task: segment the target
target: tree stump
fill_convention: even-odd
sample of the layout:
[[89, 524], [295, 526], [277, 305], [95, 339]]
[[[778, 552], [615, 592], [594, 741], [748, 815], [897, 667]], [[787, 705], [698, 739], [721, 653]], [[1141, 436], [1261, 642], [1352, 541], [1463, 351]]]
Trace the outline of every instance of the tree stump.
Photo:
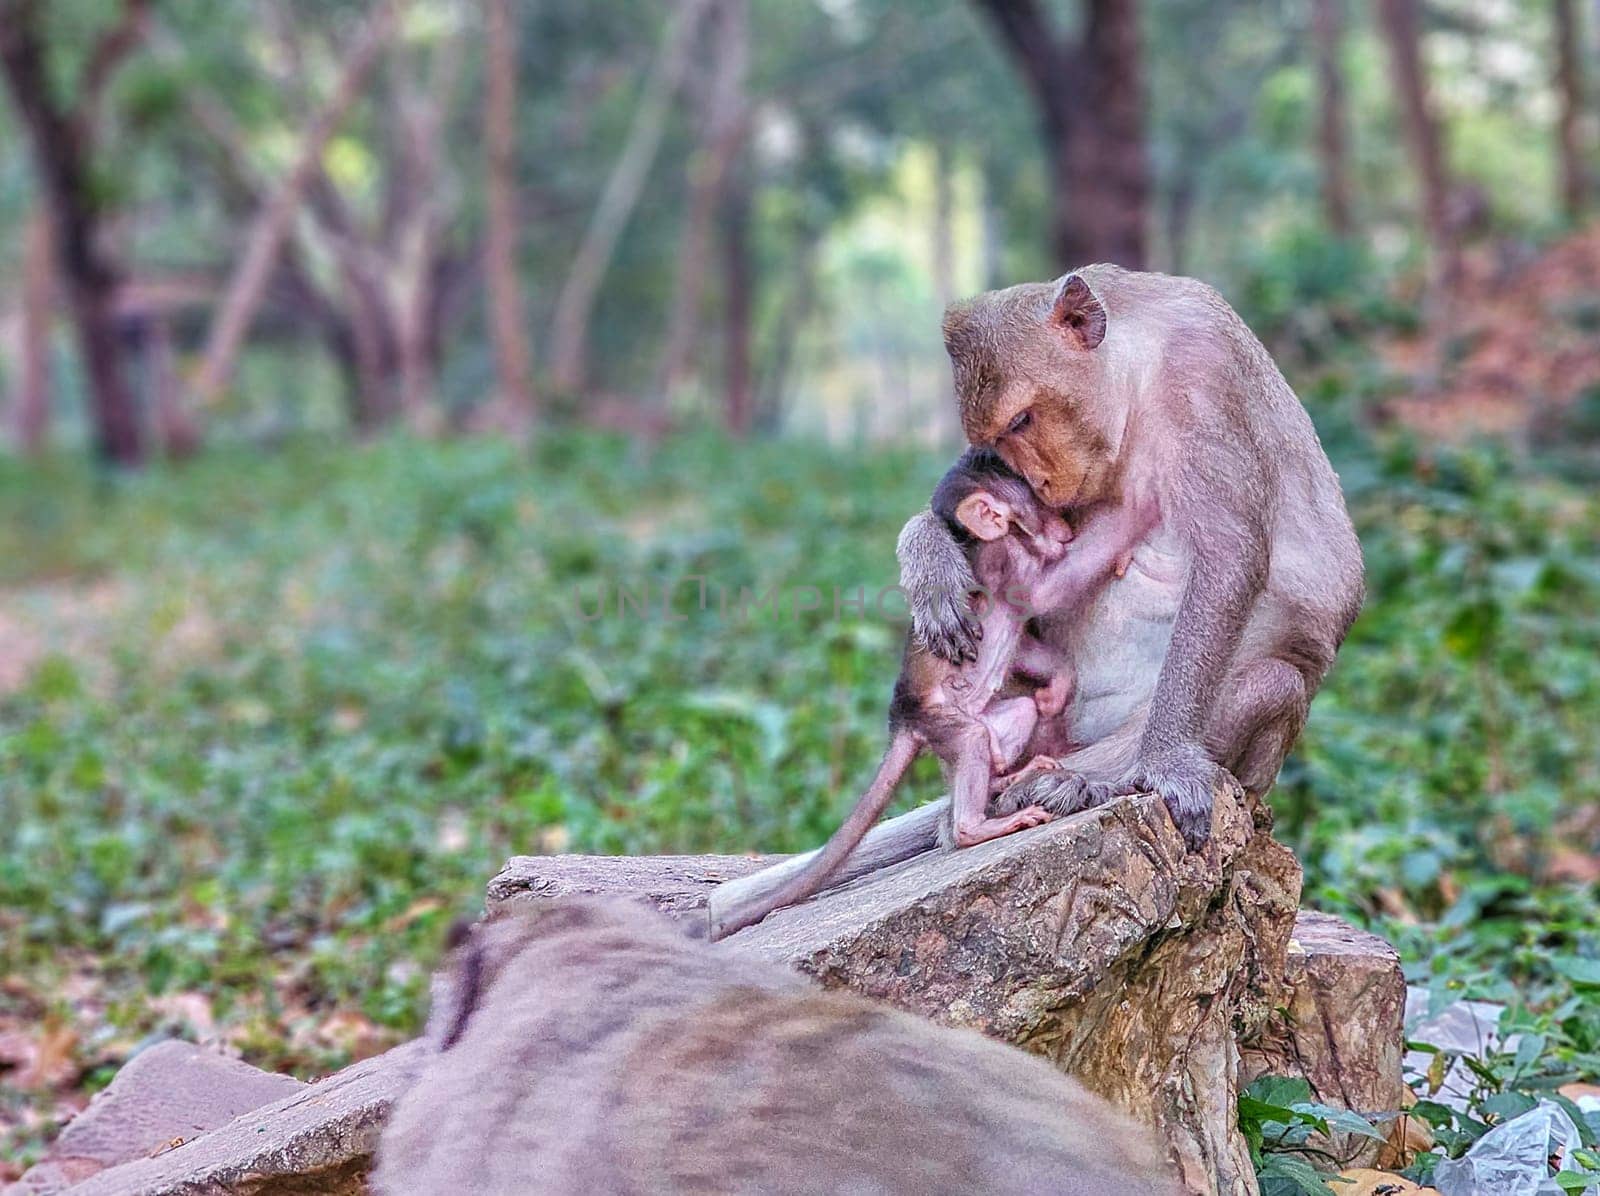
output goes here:
[[[1046, 826], [957, 852], [932, 852], [823, 894], [724, 940], [720, 947], [796, 966], [828, 986], [848, 987], [949, 1025], [967, 1027], [1046, 1056], [1081, 1082], [1152, 1125], [1165, 1141], [1175, 1170], [1192, 1192], [1244, 1196], [1257, 1192], [1253, 1171], [1235, 1122], [1241, 1040], [1256, 1037], [1287, 998], [1284, 980], [1302, 873], [1292, 854], [1256, 825], [1249, 808], [1227, 799], [1219, 802], [1211, 844], [1203, 855], [1189, 855], [1158, 798], [1147, 795], [1118, 801]], [[615, 879], [679, 917], [699, 918], [714, 883], [753, 870], [761, 861], [726, 856], [615, 861], [518, 857], [490, 885], [490, 909], [531, 897], [603, 890]]]

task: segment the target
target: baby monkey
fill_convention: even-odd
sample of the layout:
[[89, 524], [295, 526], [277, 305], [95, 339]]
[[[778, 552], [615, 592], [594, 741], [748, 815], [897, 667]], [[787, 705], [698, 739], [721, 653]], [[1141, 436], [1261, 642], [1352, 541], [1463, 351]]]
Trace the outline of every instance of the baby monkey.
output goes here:
[[[1131, 552], [1154, 523], [1154, 512], [1128, 503], [1119, 534], [1095, 537], [1091, 548], [1071, 550], [1072, 529], [1060, 513], [1044, 505], [992, 449], [969, 448], [936, 486], [931, 507], [964, 547], [982, 592], [974, 607], [980, 633], [975, 659], [955, 664], [940, 658], [909, 633], [889, 712], [890, 741], [876, 775], [848, 817], [823, 848], [801, 864], [784, 864], [721, 889], [711, 908], [711, 938], [720, 938], [759, 921], [773, 910], [802, 901], [825, 886], [881, 816], [910, 767], [925, 749], [941, 760], [952, 793], [946, 843], [965, 848], [1049, 821], [1052, 815], [1040, 806], [1029, 806], [1002, 817], [991, 816], [987, 808], [998, 777], [1024, 760], [1048, 767], [1040, 752], [1064, 750], [1067, 733], [1062, 721], [1075, 684], [1069, 664], [1026, 629], [1034, 611], [1068, 612], [1127, 569]], [[1038, 685], [1031, 695], [1001, 696], [1019, 675]]]

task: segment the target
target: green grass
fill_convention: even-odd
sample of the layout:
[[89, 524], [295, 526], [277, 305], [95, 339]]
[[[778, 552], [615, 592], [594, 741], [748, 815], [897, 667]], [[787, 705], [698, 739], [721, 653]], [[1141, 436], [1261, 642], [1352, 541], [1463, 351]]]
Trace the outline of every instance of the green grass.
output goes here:
[[[91, 1072], [174, 1019], [169, 994], [203, 994], [222, 1033], [263, 1066], [315, 1071], [415, 1029], [444, 921], [479, 908], [483, 884], [508, 854], [536, 850], [651, 852], [801, 849], [822, 839], [874, 768], [901, 635], [896, 620], [833, 612], [832, 591], [891, 584], [895, 532], [927, 496], [942, 463], [926, 453], [683, 438], [648, 454], [606, 438], [561, 434], [529, 453], [486, 440], [218, 449], [190, 466], [102, 484], [80, 465], [0, 463], [0, 605], [53, 627], [63, 650], [39, 657], [0, 714], [0, 965], [17, 983], [0, 992], [0, 1017], [49, 1017], [77, 1029], [76, 1059]], [[1416, 981], [1526, 1004], [1548, 1036], [1548, 1073], [1600, 1075], [1600, 1020], [1586, 976], [1600, 977], [1596, 889], [1544, 879], [1556, 848], [1593, 855], [1600, 837], [1600, 501], [1486, 450], [1429, 454], [1344, 433], [1335, 449], [1367, 551], [1371, 597], [1274, 796], [1281, 834], [1306, 861], [1306, 904], [1355, 915], [1398, 941]], [[616, 615], [614, 586], [662, 583], [697, 575], [726, 588], [698, 610], [694, 583], [676, 588], [679, 621]], [[805, 585], [821, 590], [821, 610], [738, 612], [739, 587], [806, 600]], [[613, 600], [606, 618], [587, 619], [602, 585]], [[912, 800], [936, 792], [936, 773], [922, 770]], [[329, 1026], [366, 1033], [365, 1049]]]

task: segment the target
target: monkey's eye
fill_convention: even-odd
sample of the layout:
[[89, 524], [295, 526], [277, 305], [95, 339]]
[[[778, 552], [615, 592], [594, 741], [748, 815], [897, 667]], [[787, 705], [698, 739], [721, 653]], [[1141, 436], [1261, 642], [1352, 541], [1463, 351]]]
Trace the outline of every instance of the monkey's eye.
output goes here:
[[1031, 423], [1032, 417], [1031, 410], [1025, 410], [1014, 416], [1007, 428], [1007, 434], [1015, 434], [1023, 430]]

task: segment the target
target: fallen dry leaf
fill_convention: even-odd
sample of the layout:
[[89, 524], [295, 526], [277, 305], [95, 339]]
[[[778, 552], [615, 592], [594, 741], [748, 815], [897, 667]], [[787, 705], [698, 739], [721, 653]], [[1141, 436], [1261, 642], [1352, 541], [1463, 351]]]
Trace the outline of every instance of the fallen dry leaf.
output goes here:
[[168, 994], [152, 999], [149, 1003], [152, 1010], [186, 1030], [193, 1035], [195, 1041], [204, 1044], [216, 1041], [219, 1036], [212, 1003], [209, 997], [199, 992], [180, 992]]
[[1600, 1097], [1600, 1084], [1580, 1082], [1575, 1082], [1560, 1086], [1557, 1090], [1559, 1094], [1576, 1101], [1583, 1097]]
[[1378, 888], [1373, 895], [1381, 913], [1407, 925], [1417, 925], [1418, 918], [1401, 892], [1392, 888]]
[[80, 1069], [75, 1058], [78, 1036], [71, 1026], [52, 1019], [45, 1024], [34, 1040], [32, 1046], [32, 1057], [22, 1064], [12, 1080], [20, 1089], [37, 1091], [58, 1087], [75, 1078]]
[[385, 932], [394, 933], [403, 930], [422, 917], [445, 908], [446, 904], [442, 899], [435, 897], [424, 897], [416, 900], [402, 912], [388, 919], [384, 924]]
[[560, 854], [565, 852], [570, 844], [570, 833], [566, 827], [561, 825], [554, 825], [541, 829], [537, 834], [536, 841], [540, 851], [546, 854]]
[[1553, 883], [1600, 884], [1600, 858], [1588, 852], [1569, 847], [1557, 847], [1550, 853], [1543, 870], [1544, 878]]
[[1329, 1186], [1341, 1196], [1396, 1196], [1401, 1193], [1440, 1196], [1434, 1187], [1423, 1187], [1392, 1172], [1366, 1168], [1356, 1168], [1341, 1172], [1341, 1177], [1352, 1182]]
[[376, 1023], [361, 1013], [350, 1010], [342, 1010], [334, 1013], [320, 1023], [315, 1032], [315, 1038], [324, 1045], [346, 1052], [357, 1061], [376, 1055], [394, 1043], [395, 1032]]
[[1433, 1142], [1431, 1128], [1421, 1118], [1402, 1113], [1389, 1126], [1384, 1143], [1380, 1146], [1376, 1160], [1380, 1168], [1403, 1168], [1409, 1165], [1418, 1153], [1431, 1149]]

